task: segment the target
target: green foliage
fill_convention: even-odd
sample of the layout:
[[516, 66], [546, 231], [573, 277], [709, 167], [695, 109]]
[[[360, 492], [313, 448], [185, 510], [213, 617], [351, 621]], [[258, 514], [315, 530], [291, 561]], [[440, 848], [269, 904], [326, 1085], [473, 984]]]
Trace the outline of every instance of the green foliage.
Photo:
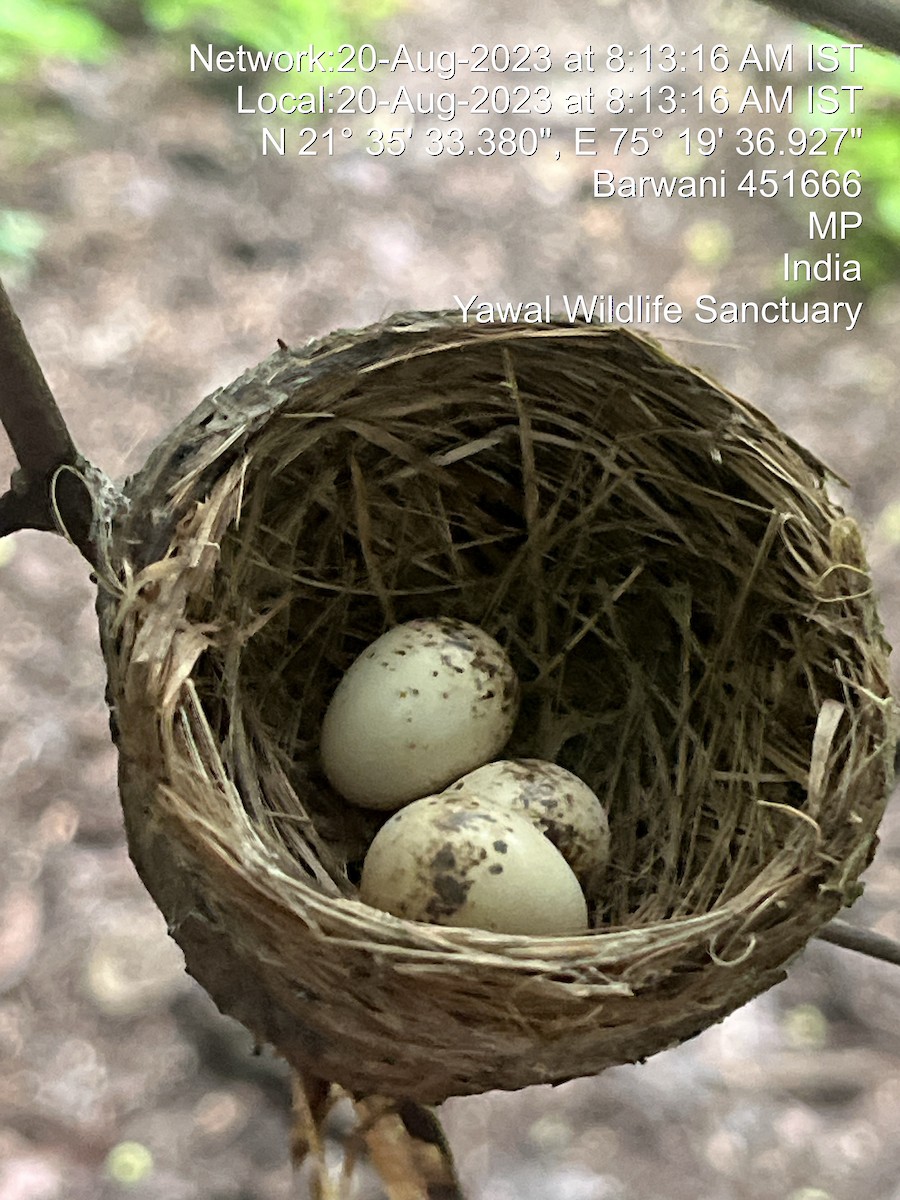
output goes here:
[[243, 44], [256, 49], [300, 49], [311, 42], [331, 49], [362, 32], [371, 39], [373, 25], [397, 6], [398, 0], [339, 0], [338, 4], [324, 0], [131, 0], [118, 6], [109, 0], [0, 0], [0, 78], [25, 74], [39, 58], [56, 56], [81, 61], [100, 61], [118, 44], [120, 30], [141, 31], [148, 35], [173, 34], [216, 41], [225, 47]]
[[860, 121], [863, 131], [862, 139], [850, 146], [851, 165], [860, 169], [865, 190], [872, 196], [876, 218], [881, 227], [878, 232], [895, 243], [900, 254], [900, 59], [870, 52], [858, 55], [858, 68], [856, 74], [864, 84]]
[[61, 56], [86, 61], [99, 61], [110, 49], [116, 40], [109, 27], [84, 5], [58, 0], [6, 0], [0, 7], [0, 78], [8, 78], [20, 73], [37, 57]]
[[10, 281], [17, 282], [28, 275], [33, 265], [37, 251], [44, 238], [44, 225], [32, 212], [0, 209], [0, 275]]
[[884, 227], [883, 231], [900, 245], [900, 103], [895, 114], [870, 117], [865, 127], [864, 144], [858, 155], [865, 186], [874, 191], [874, 205], [878, 217]]
[[[860, 172], [864, 192], [859, 207], [864, 216], [863, 227], [855, 233], [846, 251], [860, 260], [867, 290], [896, 279], [900, 272], [900, 58], [870, 51], [857, 53], [855, 72], [843, 73], [839, 83], [864, 86], [858, 97], [855, 115], [840, 119], [832, 118], [835, 124], [851, 123], [863, 129], [861, 138], [844, 140], [838, 161], [841, 170], [855, 169]], [[820, 117], [814, 124], [823, 124]]]
[[346, 9], [316, 0], [282, 0], [274, 3], [263, 0], [218, 0], [214, 3], [205, 3], [201, 0], [144, 0], [143, 8], [145, 17], [151, 26], [162, 31], [197, 32], [235, 44], [241, 43], [256, 48], [289, 48], [312, 39], [328, 45], [336, 45], [347, 33]]

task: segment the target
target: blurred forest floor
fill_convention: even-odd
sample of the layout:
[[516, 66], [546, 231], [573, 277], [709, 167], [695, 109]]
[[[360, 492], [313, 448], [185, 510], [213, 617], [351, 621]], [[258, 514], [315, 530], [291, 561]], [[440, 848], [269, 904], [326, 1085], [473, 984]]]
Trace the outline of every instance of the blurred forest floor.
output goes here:
[[[80, 448], [115, 477], [138, 467], [157, 438], [206, 394], [273, 350], [277, 336], [295, 344], [335, 328], [366, 324], [400, 308], [450, 308], [455, 294], [509, 299], [576, 292], [661, 292], [688, 303], [699, 291], [745, 299], [781, 293], [776, 274], [783, 250], [805, 245], [805, 211], [736, 197], [713, 207], [689, 201], [597, 202], [590, 194], [590, 168], [611, 163], [370, 158], [359, 147], [316, 161], [260, 159], [254, 125], [236, 120], [228, 94], [186, 74], [186, 58], [137, 43], [101, 68], [48, 65], [22, 91], [1, 96], [2, 207], [36, 214], [45, 238], [12, 280], [14, 300]], [[0, 545], [0, 845], [0, 1200], [278, 1200], [303, 1194], [287, 1163], [288, 1084], [278, 1062], [252, 1054], [248, 1035], [217, 1013], [190, 979], [126, 856], [89, 580], [78, 554], [58, 538], [21, 533]], [[900, 1200], [900, 971], [815, 942], [792, 967], [789, 980], [694, 1041], [648, 1062], [556, 1088], [449, 1101], [442, 1110], [472, 1200]], [[900, 357], [900, 284], [870, 296], [855, 332], [799, 326], [656, 330], [672, 351], [763, 409], [853, 485], [849, 503], [866, 528], [887, 634], [900, 636]], [[747, 2], [691, 7], [647, 2], [552, 6], [448, 0], [386, 27], [380, 42], [439, 47], [491, 40], [578, 46], [589, 41], [658, 42], [785, 40], [805, 34]], [[853, 920], [900, 939], [900, 821], [894, 808]], [[363, 1171], [356, 1183], [358, 1200], [374, 1200], [379, 1191]], [[7, 478], [13, 461], [3, 446], [0, 475]]]

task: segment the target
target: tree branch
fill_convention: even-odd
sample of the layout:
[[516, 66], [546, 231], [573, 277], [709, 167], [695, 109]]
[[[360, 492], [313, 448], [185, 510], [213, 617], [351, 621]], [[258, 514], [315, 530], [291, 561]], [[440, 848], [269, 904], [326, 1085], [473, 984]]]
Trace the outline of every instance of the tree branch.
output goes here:
[[777, 9], [806, 23], [831, 31], [873, 47], [900, 54], [900, 13], [895, 0], [785, 0], [762, 0], [768, 7]]
[[[60, 532], [58, 514], [72, 540], [91, 562], [94, 558], [90, 532], [92, 512], [90, 492], [80, 478], [90, 467], [76, 449], [63, 418], [4, 287], [0, 280], [0, 417], [19, 464], [11, 479], [9, 491], [0, 497], [0, 537], [25, 528]], [[65, 467], [73, 469], [57, 474]]]
[[819, 939], [863, 954], [876, 959], [900, 966], [900, 944], [884, 935], [854, 926], [837, 918], [821, 929], [816, 935]]

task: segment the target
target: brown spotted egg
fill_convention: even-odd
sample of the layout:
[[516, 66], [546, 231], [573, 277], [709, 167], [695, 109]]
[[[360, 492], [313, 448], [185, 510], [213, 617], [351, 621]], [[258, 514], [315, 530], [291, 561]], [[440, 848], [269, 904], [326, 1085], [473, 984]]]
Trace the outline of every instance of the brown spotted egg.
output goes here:
[[518, 759], [490, 762], [465, 775], [443, 793], [452, 797], [457, 791], [477, 796], [485, 803], [499, 804], [528, 819], [554, 844], [584, 885], [608, 860], [610, 835], [607, 815], [598, 798], [583, 780], [559, 765], [537, 759]]
[[325, 713], [321, 733], [321, 761], [330, 783], [344, 798], [367, 808], [390, 810], [437, 791], [500, 752], [509, 738], [518, 712], [518, 680], [509, 659], [497, 641], [473, 624], [449, 617], [413, 620], [388, 630], [357, 657], [342, 678]]
[[587, 904], [575, 874], [549, 840], [528, 819], [495, 805], [483, 805], [477, 797], [462, 792], [428, 797], [413, 802], [390, 816], [373, 841], [364, 862], [359, 895], [364, 903], [409, 920], [482, 929], [501, 933], [551, 936], [584, 932], [587, 927]]

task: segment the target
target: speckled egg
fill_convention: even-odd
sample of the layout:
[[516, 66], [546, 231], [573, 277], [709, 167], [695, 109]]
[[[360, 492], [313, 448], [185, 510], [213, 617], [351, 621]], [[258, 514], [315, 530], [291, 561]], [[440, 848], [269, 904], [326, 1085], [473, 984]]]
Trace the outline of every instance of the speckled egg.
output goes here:
[[518, 681], [510, 661], [497, 641], [473, 624], [453, 618], [415, 619], [385, 632], [352, 663], [339, 684], [326, 711], [321, 732], [321, 760], [329, 781], [342, 796], [364, 807], [389, 810], [437, 791], [500, 752], [511, 734], [518, 710]]
[[589, 879], [607, 862], [609, 851], [609, 828], [607, 815], [597, 796], [580, 778], [559, 765], [537, 759], [518, 759], [490, 762], [465, 775], [444, 792], [450, 797], [458, 791], [477, 796], [485, 802], [496, 803], [528, 818], [558, 849], [582, 883]]
[[554, 846], [525, 818], [497, 805], [483, 805], [478, 798], [461, 792], [422, 798], [392, 815], [373, 840], [363, 866], [359, 896], [365, 903], [409, 920], [482, 929], [501, 933], [551, 936], [584, 932], [587, 927], [587, 903], [574, 873]]

